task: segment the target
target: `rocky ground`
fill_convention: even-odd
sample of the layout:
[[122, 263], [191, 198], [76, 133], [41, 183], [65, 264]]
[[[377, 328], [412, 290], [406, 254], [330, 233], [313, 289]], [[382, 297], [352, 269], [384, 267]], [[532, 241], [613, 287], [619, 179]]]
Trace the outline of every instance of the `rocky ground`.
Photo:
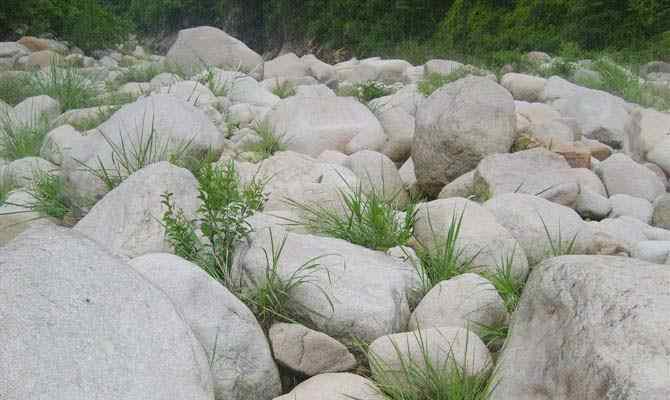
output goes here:
[[[138, 46], [88, 55], [57, 41], [27, 37], [0, 46], [0, 153], [0, 399], [127, 399], [308, 400], [321, 399], [664, 400], [670, 398], [670, 140], [670, 114], [663, 111], [663, 90], [670, 90], [670, 64], [648, 63], [640, 77], [613, 63], [608, 67], [647, 90], [639, 96], [651, 109], [576, 83], [608, 79], [587, 60], [570, 66], [570, 76], [489, 71], [447, 60], [432, 60], [418, 67], [401, 60], [365, 59], [330, 65], [311, 55], [286, 54], [268, 61], [218, 28], [202, 27], [182, 30], [166, 56], [151, 55]], [[559, 71], [562, 61], [536, 51], [526, 56], [537, 71]]]

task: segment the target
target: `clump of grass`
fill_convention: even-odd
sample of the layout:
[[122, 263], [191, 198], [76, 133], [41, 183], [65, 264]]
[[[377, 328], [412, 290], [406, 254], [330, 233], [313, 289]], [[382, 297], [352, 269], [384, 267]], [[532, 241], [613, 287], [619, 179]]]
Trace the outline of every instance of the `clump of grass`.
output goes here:
[[472, 74], [474, 71], [469, 68], [461, 67], [446, 75], [437, 73], [431, 73], [426, 75], [418, 84], [418, 89], [420, 93], [427, 97], [434, 93], [435, 91], [448, 84]]
[[481, 203], [485, 202], [489, 200], [493, 197], [489, 186], [485, 182], [481, 181], [475, 181], [469, 188], [469, 190], [467, 198]]
[[12, 106], [15, 106], [27, 98], [35, 95], [34, 89], [32, 86], [31, 76], [26, 73], [22, 73], [15, 75], [3, 75], [0, 79], [0, 100]]
[[277, 152], [284, 151], [287, 149], [284, 139], [285, 135], [276, 135], [271, 126], [268, 122], [264, 121], [263, 122], [259, 122], [253, 125], [252, 128], [260, 139], [260, 141], [252, 144], [249, 146], [248, 150], [254, 152], [259, 153], [262, 159], [268, 158]]
[[170, 162], [176, 165], [189, 170], [196, 178], [200, 179], [203, 169], [209, 165], [218, 161], [220, 157], [220, 152], [214, 151], [211, 147], [210, 149], [197, 151], [193, 150], [185, 151], [183, 155], [171, 159]]
[[147, 65], [141, 65], [131, 66], [128, 70], [124, 72], [116, 79], [116, 83], [119, 85], [130, 82], [148, 82], [156, 76], [163, 72], [163, 68], [158, 64], [154, 63], [151, 63]]
[[94, 115], [87, 117], [77, 121], [70, 122], [70, 125], [76, 129], [83, 132], [94, 129], [98, 127], [103, 123], [109, 119], [115, 112], [119, 110], [121, 106], [117, 105], [112, 106], [104, 106], [100, 107], [96, 110]]
[[419, 260], [419, 272], [425, 293], [440, 282], [468, 272], [473, 268], [473, 263], [475, 256], [467, 257], [463, 247], [458, 247], [458, 241], [463, 221], [464, 211], [459, 215], [453, 214], [445, 237], [440, 237], [433, 229], [428, 215], [428, 223], [435, 239], [432, 245], [419, 244], [416, 250], [416, 253]]
[[393, 343], [397, 357], [400, 362], [399, 368], [392, 368], [374, 353], [364, 350], [372, 370], [377, 389], [380, 395], [389, 400], [485, 400], [489, 398], [492, 390], [492, 371], [490, 367], [477, 374], [471, 375], [467, 374], [468, 366], [467, 344], [466, 343], [465, 365], [461, 367], [456, 364], [453, 359], [453, 354], [442, 363], [436, 364], [432, 357], [428, 346], [420, 332], [416, 332], [420, 353], [418, 357], [412, 357], [405, 355], [397, 344]]
[[290, 81], [286, 80], [281, 82], [277, 79], [274, 87], [271, 92], [282, 99], [293, 96], [297, 93], [294, 86]]
[[496, 269], [494, 273], [482, 273], [482, 275], [490, 281], [496, 289], [502, 298], [507, 310], [511, 314], [516, 310], [525, 284], [524, 280], [513, 272], [514, 251], [509, 256], [503, 257], [500, 262], [496, 265]]
[[32, 183], [27, 192], [34, 199], [28, 206], [33, 212], [56, 219], [62, 224], [68, 226], [73, 226], [83, 215], [83, 209], [85, 205], [79, 198], [68, 189], [64, 178], [50, 173], [39, 172], [34, 174]]
[[362, 103], [366, 104], [372, 100], [381, 97], [391, 94], [392, 90], [383, 83], [376, 81], [369, 81], [361, 83], [357, 83], [351, 86], [343, 87], [338, 90], [337, 94], [340, 96], [353, 96]]
[[499, 321], [494, 325], [490, 325], [476, 324], [477, 333], [480, 338], [491, 351], [498, 351], [502, 348], [509, 333], [508, 321]]
[[300, 312], [313, 313], [311, 308], [291, 302], [291, 293], [296, 289], [303, 286], [311, 285], [317, 288], [329, 302], [332, 310], [334, 307], [327, 293], [315, 281], [314, 274], [322, 268], [318, 262], [323, 256], [311, 258], [285, 278], [280, 275], [280, 258], [286, 244], [286, 235], [279, 244], [276, 244], [271, 230], [269, 230], [271, 249], [263, 249], [266, 260], [264, 279], [258, 286], [243, 292], [242, 298], [245, 303], [249, 304], [260, 323], [266, 329], [270, 327], [273, 321], [278, 321], [298, 323], [303, 319], [299, 315], [306, 315]]
[[400, 220], [394, 207], [395, 197], [388, 198], [374, 189], [364, 194], [361, 185], [355, 188], [349, 187], [339, 192], [344, 211], [342, 212], [317, 204], [304, 204], [288, 199], [287, 203], [299, 210], [302, 216], [299, 220], [290, 220], [294, 224], [302, 226], [313, 232], [345, 240], [358, 245], [377, 250], [386, 250], [396, 246], [405, 245], [412, 236], [417, 213], [413, 203], [405, 209], [405, 216]]
[[543, 226], [549, 246], [547, 250], [550, 255], [554, 257], [565, 255], [570, 255], [575, 254], [576, 248], [576, 241], [578, 234], [576, 234], [571, 238], [563, 238], [561, 227], [559, 221], [557, 234], [554, 237], [550, 232], [548, 227], [542, 215], [538, 214]]
[[[197, 211], [197, 219], [188, 221], [181, 209], [177, 209], [170, 193], [163, 194], [163, 203], [166, 209], [162, 219], [166, 229], [166, 236], [178, 255], [197, 264], [212, 277], [231, 289], [237, 287], [231, 277], [232, 254], [234, 245], [251, 231], [251, 227], [247, 220], [254, 212], [262, 208], [264, 200], [263, 193], [263, 184], [255, 181], [245, 187], [241, 184], [234, 165], [231, 161], [226, 167], [208, 165], [203, 168], [199, 181], [199, 197], [201, 204]], [[202, 234], [198, 235], [198, 229]]]
[[47, 95], [59, 101], [64, 112], [73, 109], [84, 108], [95, 105], [98, 94], [97, 87], [84, 76], [79, 73], [76, 68], [68, 67], [61, 67], [52, 63], [46, 73], [37, 73], [33, 78], [31, 83], [36, 93]]
[[15, 185], [13, 181], [4, 173], [0, 173], [0, 206], [4, 204], [10, 192], [15, 189]]
[[0, 115], [0, 157], [10, 161], [32, 156], [39, 156], [42, 145], [49, 130], [49, 125], [45, 118], [40, 117], [37, 120], [27, 124], [20, 123], [15, 120], [9, 115]]
[[[136, 139], [133, 135], [118, 134], [119, 142], [117, 143], [104, 133], [99, 131], [111, 150], [111, 157], [110, 164], [106, 164], [99, 156], [95, 166], [91, 166], [77, 160], [82, 167], [102, 181], [108, 190], [112, 190], [133, 173], [151, 164], [161, 161], [170, 161], [176, 163], [189, 152], [190, 141], [176, 146], [171, 145], [169, 140], [160, 139], [153, 120], [147, 135], [143, 127], [139, 127], [135, 130], [140, 133]], [[131, 137], [125, 140], [124, 137]]]
[[215, 96], [220, 97], [224, 97], [228, 95], [232, 89], [233, 85], [233, 82], [227, 81], [221, 81], [213, 67], [207, 66], [204, 71], [202, 75], [198, 81], [202, 84], [208, 87], [208, 88]]

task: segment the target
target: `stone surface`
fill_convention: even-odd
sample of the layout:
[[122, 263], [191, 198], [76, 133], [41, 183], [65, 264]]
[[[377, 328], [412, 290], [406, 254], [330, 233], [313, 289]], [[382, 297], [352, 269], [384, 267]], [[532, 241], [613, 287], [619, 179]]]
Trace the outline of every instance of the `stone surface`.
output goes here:
[[234, 276], [243, 276], [246, 285], [253, 286], [261, 284], [265, 280], [266, 260], [265, 251], [271, 252], [273, 240], [276, 247], [285, 239], [283, 250], [279, 256], [280, 276], [285, 278], [300, 269], [303, 264], [316, 257], [319, 265], [309, 276], [311, 284], [302, 286], [291, 292], [291, 300], [302, 317], [310, 321], [316, 329], [339, 340], [349, 340], [353, 337], [370, 342], [380, 336], [405, 329], [410, 316], [408, 299], [412, 291], [418, 287], [418, 276], [413, 267], [383, 253], [370, 250], [337, 239], [283, 232], [277, 228], [260, 230], [251, 234], [247, 244], [238, 248], [233, 268]]
[[577, 213], [584, 218], [595, 220], [600, 220], [608, 216], [612, 208], [609, 199], [595, 192], [588, 188], [582, 188], [577, 197], [574, 208]]
[[0, 313], [3, 317], [0, 334], [5, 339], [0, 344], [0, 364], [3, 370], [0, 380], [0, 396], [4, 399], [43, 399], [60, 400], [100, 398], [126, 400], [162, 400], [170, 398], [213, 400], [212, 385], [207, 358], [202, 347], [168, 297], [118, 258], [101, 249], [96, 243], [69, 229], [40, 225], [26, 231], [5, 247], [0, 247]]
[[61, 107], [58, 101], [46, 95], [41, 95], [39, 96], [29, 97], [14, 107], [14, 114], [18, 123], [25, 126], [38, 126], [41, 124], [49, 124], [61, 114]]
[[144, 168], [129, 177], [97, 203], [90, 211], [73, 229], [92, 238], [115, 254], [132, 257], [154, 252], [170, 252], [171, 248], [165, 237], [165, 229], [161, 221], [165, 208], [161, 202], [163, 193], [174, 193], [173, 199], [177, 207], [183, 209], [186, 218], [193, 218], [199, 204], [196, 178], [187, 170], [174, 166], [165, 161]]
[[652, 202], [659, 196], [665, 192], [665, 184], [654, 172], [632, 160], [628, 155], [618, 153], [611, 156], [600, 164], [596, 171], [602, 180], [610, 196], [617, 194], [625, 194], [645, 199]]
[[282, 135], [288, 149], [316, 157], [325, 150], [336, 150], [348, 154], [363, 150], [380, 150], [386, 140], [386, 136], [379, 122], [367, 107], [351, 97], [330, 97], [308, 98], [295, 96], [280, 101], [267, 115], [267, 121], [277, 135]]
[[653, 205], [654, 209], [652, 217], [652, 222], [654, 226], [665, 229], [670, 229], [670, 194], [665, 193], [657, 198]]
[[665, 241], [652, 240], [648, 241], [638, 241], [633, 248], [631, 255], [633, 257], [645, 261], [658, 264], [665, 264], [670, 254], [670, 241]]
[[168, 52], [166, 60], [179, 66], [187, 73], [199, 72], [208, 66], [212, 66], [232, 70], [240, 69], [249, 72], [256, 73], [262, 76], [263, 70], [263, 58], [245, 45], [245, 44], [217, 28], [205, 26], [180, 30], [177, 39]]
[[349, 373], [329, 373], [317, 375], [301, 383], [288, 393], [273, 400], [349, 400], [353, 399], [360, 400], [383, 400], [384, 396], [377, 390], [372, 381], [357, 375]]
[[463, 327], [477, 332], [481, 326], [491, 327], [503, 324], [507, 321], [508, 315], [503, 301], [496, 289], [489, 281], [479, 275], [471, 273], [466, 273], [437, 284], [426, 294], [414, 311], [410, 319], [410, 329], [413, 330], [448, 326], [457, 327]]
[[175, 255], [163, 253], [152, 253], [132, 259], [129, 265], [166, 294], [186, 321], [204, 349], [210, 364], [214, 388], [215, 399], [248, 400], [270, 400], [281, 393], [281, 385], [278, 372], [265, 336], [255, 317], [247, 307], [222, 285], [207, 274], [202, 268]]
[[510, 329], [510, 333], [498, 366], [500, 378], [493, 392], [492, 400], [581, 399], [597, 400], [622, 399], [666, 399], [670, 393], [670, 382], [667, 378], [670, 367], [670, 358], [667, 351], [670, 338], [665, 334], [670, 328], [670, 320], [664, 310], [670, 308], [670, 294], [667, 290], [670, 274], [667, 267], [619, 257], [585, 256], [566, 256], [547, 260], [532, 271]]
[[364, 150], [355, 153], [350, 156], [344, 164], [344, 167], [348, 168], [358, 177], [363, 193], [374, 193], [381, 196], [399, 208], [403, 208], [409, 200], [409, 196], [403, 185], [403, 182], [395, 165], [391, 160], [383, 154], [368, 150]]
[[437, 200], [420, 204], [417, 209], [417, 221], [414, 228], [414, 234], [417, 240], [426, 247], [443, 246], [451, 224], [461, 220], [461, 225], [457, 245], [463, 260], [471, 260], [473, 269], [495, 272], [497, 265], [503, 260], [513, 256], [512, 272], [517, 276], [523, 278], [528, 274], [528, 262], [521, 245], [505, 227], [496, 221], [496, 217], [484, 207], [472, 201], [461, 198], [450, 198]]
[[638, 219], [646, 224], [650, 224], [652, 220], [653, 210], [652, 204], [647, 200], [623, 194], [618, 194], [610, 197], [609, 201], [612, 208], [610, 215], [611, 218], [615, 218], [623, 216], [627, 216]]
[[309, 75], [309, 66], [293, 53], [288, 53], [264, 63], [264, 78], [269, 79], [273, 78], [302, 77]]
[[491, 80], [480, 77], [468, 77], [449, 84], [436, 91], [419, 108], [416, 119], [416, 129], [412, 151], [417, 179], [420, 188], [429, 195], [437, 195], [444, 185], [476, 167], [479, 162], [487, 155], [509, 151], [514, 139], [515, 123], [514, 102], [508, 91]]
[[508, 73], [503, 76], [501, 80], [501, 85], [511, 92], [514, 99], [531, 102], [542, 101], [543, 99], [544, 87], [546, 83], [546, 79], [534, 76], [515, 73]]
[[357, 363], [355, 358], [344, 345], [325, 334], [308, 328], [300, 324], [278, 323], [270, 327], [269, 336], [274, 356], [278, 362], [286, 367], [309, 377], [324, 373], [349, 371], [354, 368]]
[[13, 182], [15, 186], [27, 188], [31, 186], [35, 178], [44, 175], [59, 175], [60, 172], [57, 166], [42, 158], [38, 157], [26, 157], [10, 162], [5, 168], [4, 172], [7, 178]]
[[31, 206], [35, 201], [34, 197], [26, 191], [22, 190], [16, 190], [9, 193], [4, 203], [0, 203], [0, 247], [9, 242], [32, 225], [35, 221], [39, 221], [40, 217], [39, 213], [32, 211]]

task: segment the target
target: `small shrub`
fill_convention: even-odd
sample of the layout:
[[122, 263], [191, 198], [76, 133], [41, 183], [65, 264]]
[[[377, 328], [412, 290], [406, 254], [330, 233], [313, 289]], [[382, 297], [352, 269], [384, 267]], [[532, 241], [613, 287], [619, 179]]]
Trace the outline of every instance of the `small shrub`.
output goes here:
[[[197, 218], [192, 221], [187, 219], [182, 210], [176, 208], [171, 193], [163, 194], [163, 203], [166, 209], [162, 219], [166, 229], [166, 236], [178, 255], [197, 264], [211, 276], [232, 290], [238, 286], [232, 282], [230, 271], [234, 245], [248, 234], [252, 228], [246, 220], [256, 211], [262, 208], [264, 199], [262, 192], [264, 184], [257, 182], [242, 186], [233, 163], [231, 161], [225, 168], [217, 166], [208, 165], [203, 168], [199, 181], [199, 197], [201, 204], [197, 211]], [[199, 229], [203, 235], [198, 235]]]
[[48, 122], [43, 118], [38, 118], [38, 120], [28, 124], [22, 124], [17, 122], [9, 115], [0, 115], [0, 157], [10, 161], [32, 156], [39, 156], [42, 145], [49, 130]]
[[543, 215], [538, 214], [543, 226], [547, 239], [549, 245], [548, 252], [551, 256], [556, 257], [564, 255], [570, 255], [575, 254], [575, 247], [578, 234], [576, 234], [571, 238], [563, 238], [563, 237], [559, 220], [557, 235], [554, 237], [549, 231], [549, 229], [542, 216]]
[[[448, 228], [446, 237], [437, 240], [438, 236], [433, 230], [432, 236], [436, 239], [434, 244], [430, 246], [421, 244], [417, 247], [416, 252], [419, 262], [419, 271], [425, 293], [440, 282], [465, 273], [471, 271], [474, 257], [466, 257], [463, 248], [458, 246], [458, 241], [462, 224], [464, 211], [458, 216], [454, 214]], [[433, 229], [429, 219], [430, 229]]]
[[288, 276], [283, 278], [280, 274], [280, 268], [279, 261], [286, 242], [286, 236], [277, 246], [271, 230], [269, 230], [271, 246], [270, 250], [263, 249], [266, 260], [265, 274], [262, 283], [255, 287], [243, 292], [242, 298], [251, 308], [263, 327], [268, 329], [275, 320], [294, 323], [302, 322], [301, 312], [314, 313], [313, 309], [297, 304], [293, 304], [290, 300], [291, 292], [299, 287], [309, 285], [317, 287], [329, 302], [333, 311], [334, 307], [328, 295], [316, 282], [313, 277], [314, 273], [321, 269], [321, 265], [317, 262], [323, 257], [316, 257], [308, 260]]
[[73, 109], [85, 108], [96, 105], [96, 98], [98, 95], [98, 91], [95, 85], [91, 83], [88, 79], [79, 73], [76, 68], [68, 67], [61, 67], [52, 63], [46, 73], [37, 73], [33, 78], [31, 84], [35, 89], [35, 93], [47, 95], [59, 101], [64, 112]]
[[465, 360], [467, 364], [459, 368], [450, 356], [443, 364], [437, 365], [432, 359], [429, 347], [420, 332], [415, 332], [421, 353], [418, 357], [413, 358], [403, 355], [400, 347], [394, 343], [396, 355], [401, 362], [399, 368], [392, 368], [384, 363], [377, 355], [367, 350], [364, 350], [372, 370], [377, 390], [385, 399], [392, 400], [484, 400], [488, 399], [492, 388], [492, 369], [488, 368], [478, 374], [470, 376], [466, 374], [469, 359], [466, 346]]
[[265, 159], [270, 157], [277, 152], [284, 151], [287, 149], [284, 139], [285, 135], [276, 135], [272, 129], [271, 125], [266, 121], [255, 123], [252, 128], [261, 140], [259, 142], [251, 144], [248, 149], [250, 151], [255, 152], [260, 154], [261, 158]]
[[411, 237], [416, 219], [416, 211], [413, 204], [406, 209], [404, 218], [399, 219], [396, 210], [393, 206], [395, 198], [389, 199], [374, 190], [364, 195], [360, 184], [356, 189], [349, 187], [345, 190], [340, 190], [340, 198], [344, 208], [344, 213], [319, 205], [304, 204], [288, 199], [288, 204], [298, 209], [302, 215], [300, 220], [291, 222], [305, 227], [310, 231], [345, 240], [358, 245], [377, 250], [386, 250], [393, 247], [406, 244]]
[[282, 99], [296, 95], [295, 87], [290, 81], [286, 80], [280, 83], [281, 82], [277, 79], [274, 87], [272, 93]]

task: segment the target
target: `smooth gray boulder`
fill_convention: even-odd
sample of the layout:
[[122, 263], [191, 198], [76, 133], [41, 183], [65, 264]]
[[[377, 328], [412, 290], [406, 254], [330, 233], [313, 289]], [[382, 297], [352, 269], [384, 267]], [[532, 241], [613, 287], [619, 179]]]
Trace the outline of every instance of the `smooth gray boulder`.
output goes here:
[[516, 73], [506, 73], [501, 79], [501, 85], [511, 92], [513, 99], [531, 102], [543, 101], [544, 88], [546, 84], [546, 79], [534, 76]]
[[356, 367], [357, 363], [356, 359], [343, 344], [325, 334], [295, 323], [276, 323], [269, 329], [269, 336], [274, 356], [279, 363], [292, 370], [307, 376], [313, 376], [324, 373], [348, 371]]
[[39, 96], [29, 97], [14, 107], [14, 113], [19, 124], [26, 126], [38, 126], [41, 124], [48, 124], [55, 120], [61, 113], [61, 106], [58, 101], [46, 95], [41, 95]]
[[600, 163], [596, 172], [602, 180], [610, 196], [617, 194], [624, 194], [645, 199], [652, 202], [659, 196], [665, 192], [665, 183], [652, 171], [648, 168], [642, 165], [637, 163], [628, 156], [622, 153], [618, 153], [609, 157], [604, 161]]
[[40, 224], [28, 230], [0, 250], [0, 312], [3, 322], [0, 326], [0, 364], [3, 372], [0, 376], [0, 397], [9, 400], [56, 400], [87, 399], [151, 400], [178, 399], [213, 400], [212, 384], [207, 357], [202, 347], [183, 318], [166, 295], [120, 259], [110, 254], [93, 241], [69, 229]]
[[661, 400], [670, 397], [670, 356], [667, 350], [670, 346], [670, 319], [666, 311], [670, 306], [670, 293], [667, 289], [670, 273], [669, 267], [628, 258], [599, 256], [564, 256], [547, 260], [533, 270], [512, 321], [509, 335], [497, 367], [498, 379], [491, 400], [583, 399], [596, 400], [627, 399]]
[[612, 209], [612, 205], [610, 204], [610, 200], [599, 193], [597, 193], [588, 188], [583, 188], [582, 187], [576, 199], [574, 208], [577, 213], [584, 218], [595, 220], [600, 220], [606, 218], [610, 213]]
[[516, 118], [514, 110], [514, 100], [508, 91], [490, 79], [471, 76], [451, 83], [434, 92], [419, 108], [416, 117], [416, 128], [412, 150], [412, 158], [414, 162], [417, 180], [420, 188], [429, 195], [437, 195], [446, 184], [475, 168], [480, 161], [489, 154], [508, 152], [514, 141]]
[[652, 217], [652, 224], [657, 227], [664, 229], [670, 229], [670, 194], [665, 193], [657, 198], [653, 205], [654, 209]]
[[115, 254], [133, 258], [147, 253], [160, 252], [172, 252], [171, 247], [165, 236], [165, 228], [162, 223], [162, 216], [166, 209], [162, 202], [164, 193], [174, 193], [173, 200], [175, 205], [183, 210], [187, 218], [193, 218], [200, 203], [198, 199], [197, 180], [188, 170], [174, 166], [167, 162], [160, 162], [144, 168], [129, 177], [99, 201], [84, 218], [75, 225], [74, 230], [84, 234], [95, 240]]
[[344, 163], [344, 167], [348, 168], [357, 176], [360, 183], [362, 192], [368, 194], [373, 193], [386, 199], [395, 206], [399, 208], [403, 208], [409, 200], [409, 195], [404, 187], [403, 182], [397, 169], [392, 160], [383, 154], [376, 152], [367, 150], [363, 150], [355, 153], [348, 157], [347, 161]]
[[385, 398], [376, 387], [373, 382], [361, 376], [349, 373], [328, 373], [315, 376], [301, 383], [288, 393], [273, 400], [349, 400], [353, 399], [360, 400], [384, 400]]
[[612, 209], [609, 217], [614, 218], [626, 216], [638, 219], [646, 224], [650, 224], [652, 220], [653, 210], [653, 206], [648, 200], [623, 194], [618, 194], [610, 197], [609, 201], [611, 205]]
[[191, 328], [194, 334], [204, 348], [209, 361], [214, 387], [215, 399], [228, 400], [270, 400], [281, 393], [281, 385], [277, 368], [264, 333], [251, 311], [226, 288], [210, 276], [198, 266], [175, 255], [164, 253], [152, 253], [132, 259], [128, 264], [164, 292]]

